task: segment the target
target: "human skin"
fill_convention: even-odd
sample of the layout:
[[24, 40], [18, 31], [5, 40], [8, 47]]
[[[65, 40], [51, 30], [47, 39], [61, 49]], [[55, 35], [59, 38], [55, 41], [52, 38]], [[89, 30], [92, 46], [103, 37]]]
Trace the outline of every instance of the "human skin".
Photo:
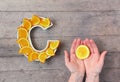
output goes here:
[[81, 39], [74, 39], [73, 43], [72, 43], [70, 51], [70, 56], [68, 52], [68, 51], [65, 50], [64, 52], [65, 54], [65, 64], [71, 73], [71, 75], [69, 79], [69, 82], [82, 82], [83, 80], [83, 79], [85, 72], [85, 68], [84, 61], [77, 58], [75, 52], [76, 48], [81, 44], [82, 44], [82, 43]]
[[[105, 56], [107, 52], [108, 51], [104, 51], [100, 54], [97, 47], [95, 43], [91, 38], [91, 40], [87, 39], [83, 41], [80, 39], [74, 39], [73, 43], [72, 43], [70, 51], [70, 56], [69, 54], [66, 50], [64, 51], [65, 55], [65, 64], [71, 73], [71, 75], [68, 82], [82, 82], [83, 80], [83, 78], [86, 71], [86, 82], [99, 82], [99, 75], [102, 69], [104, 62]], [[78, 46], [82, 44], [83, 46], [83, 44], [89, 47], [90, 51], [90, 56], [87, 58], [83, 60], [78, 59], [76, 56], [75, 51]]]
[[100, 54], [98, 50], [97, 46], [93, 40], [91, 39], [92, 40], [87, 39], [85, 40], [84, 41], [84, 45], [88, 46], [90, 50], [90, 56], [88, 58], [84, 59], [85, 68], [86, 72], [86, 82], [99, 82], [99, 75], [102, 69], [104, 62], [105, 56], [107, 52], [108, 51], [104, 51]]

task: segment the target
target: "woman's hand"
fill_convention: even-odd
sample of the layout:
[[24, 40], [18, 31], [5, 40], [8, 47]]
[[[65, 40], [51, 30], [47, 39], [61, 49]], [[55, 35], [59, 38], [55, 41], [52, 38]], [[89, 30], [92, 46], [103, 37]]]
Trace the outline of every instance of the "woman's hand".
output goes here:
[[76, 49], [82, 42], [80, 39], [74, 39], [74, 40], [71, 47], [70, 54], [70, 56], [67, 51], [64, 51], [65, 55], [65, 63], [67, 67], [71, 73], [71, 76], [69, 82], [79, 82], [77, 81], [81, 82], [80, 81], [82, 82], [81, 79], [82, 81], [85, 73], [85, 68], [83, 60], [81, 60], [77, 58], [76, 57], [75, 51]]
[[87, 74], [86, 81], [88, 77], [90, 82], [90, 79], [94, 78], [95, 80], [95, 77], [99, 76], [99, 74], [101, 71], [104, 63], [104, 59], [107, 52], [108, 51], [103, 51], [101, 54], [101, 56], [96, 45], [94, 41], [93, 40], [88, 40], [87, 38], [84, 42], [84, 44], [88, 46], [90, 50], [90, 54], [89, 58], [85, 59], [84, 61], [86, 72], [86, 76]]

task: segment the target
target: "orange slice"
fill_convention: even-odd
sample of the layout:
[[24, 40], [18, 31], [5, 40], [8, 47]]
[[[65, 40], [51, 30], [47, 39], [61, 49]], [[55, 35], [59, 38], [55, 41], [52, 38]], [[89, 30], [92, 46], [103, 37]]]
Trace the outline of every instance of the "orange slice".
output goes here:
[[21, 54], [23, 54], [28, 55], [32, 53], [33, 51], [33, 49], [31, 47], [27, 46], [24, 47], [19, 50], [20, 55]]
[[25, 28], [27, 30], [26, 28], [21, 25], [21, 26], [18, 27], [18, 29], [21, 28]]
[[39, 54], [38, 59], [40, 62], [45, 63], [45, 62], [47, 58], [47, 54], [44, 52], [43, 52]]
[[30, 20], [26, 18], [24, 18], [23, 21], [23, 27], [27, 29], [27, 32], [32, 26]]
[[61, 41], [54, 41], [50, 42], [50, 47], [51, 49], [55, 49], [59, 46], [60, 42]]
[[78, 59], [84, 59], [88, 57], [90, 53], [89, 48], [88, 47], [84, 45], [82, 45], [78, 46], [78, 48], [76, 50], [76, 55]]
[[31, 19], [32, 25], [38, 25], [40, 22], [40, 18], [38, 16], [34, 15], [33, 15]]
[[46, 54], [49, 56], [54, 56], [54, 50], [50, 48], [49, 47], [46, 51]]
[[30, 62], [34, 60], [38, 59], [38, 55], [40, 55], [36, 52], [32, 52], [29, 56], [28, 54], [28, 61], [30, 61]]
[[28, 40], [24, 38], [21, 38], [17, 40], [17, 42], [20, 46], [21, 48], [25, 46], [29, 46], [29, 41]]
[[51, 25], [49, 24], [51, 23], [49, 18], [43, 18], [42, 20], [41, 18], [40, 25], [45, 28]]
[[24, 28], [18, 28], [18, 38], [27, 38], [28, 34], [26, 29]]

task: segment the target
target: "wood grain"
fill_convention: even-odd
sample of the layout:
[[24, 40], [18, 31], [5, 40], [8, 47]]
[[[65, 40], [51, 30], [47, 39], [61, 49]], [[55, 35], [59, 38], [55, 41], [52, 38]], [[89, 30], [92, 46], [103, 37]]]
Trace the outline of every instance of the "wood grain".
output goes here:
[[[36, 38], [32, 38], [32, 42], [34, 47], [35, 48], [39, 50], [44, 49], [47, 43], [47, 40], [60, 40], [61, 42], [59, 49], [60, 48], [58, 52], [59, 52], [60, 55], [62, 51], [63, 52], [66, 48], [68, 51], [74, 38], [82, 38], [83, 41], [86, 37], [87, 38], [94, 39], [96, 43], [97, 44], [100, 51], [100, 52], [104, 50], [108, 50], [108, 52], [120, 52], [120, 46], [119, 48], [120, 44], [120, 37], [118, 36], [80, 36], [64, 37], [59, 36], [57, 37], [46, 37]], [[10, 39], [6, 38], [8, 39], [0, 39], [0, 54], [1, 58], [3, 56], [14, 56], [18, 55], [19, 46], [18, 45], [16, 42], [16, 39]]]
[[66, 12], [24, 12], [24, 14], [21, 12], [1, 12], [0, 15], [0, 29], [3, 29], [1, 30], [0, 31], [0, 38], [15, 38], [17, 34], [17, 27], [20, 25], [23, 18], [27, 17], [27, 18], [32, 16], [34, 13], [40, 16], [49, 17], [50, 17], [54, 25], [53, 27], [48, 30], [44, 31], [38, 28], [34, 29], [33, 32], [34, 33], [36, 37], [45, 36], [78, 36], [95, 35], [120, 35], [120, 28], [119, 30], [120, 24], [120, 12], [107, 12], [103, 13], [99, 12], [93, 13], [95, 12], [70, 12], [72, 13]]
[[58, 0], [60, 1], [56, 0], [50, 0], [52, 1], [44, 0], [35, 0], [37, 1], [32, 0], [28, 1], [29, 0], [3, 0], [5, 1], [1, 1], [0, 6], [0, 11], [78, 11], [76, 12], [81, 11], [103, 11], [116, 10], [120, 10], [120, 1], [118, 0], [102, 0], [104, 1], [98, 0]]
[[[108, 50], [108, 54], [106, 55], [105, 62], [102, 72], [100, 75], [100, 82], [120, 82], [120, 48], [120, 4], [120, 0], [102, 0], [104, 1], [98, 0], [48, 0], [13, 0], [0, 0], [0, 82], [67, 82], [69, 78], [70, 74], [64, 63], [64, 55], [63, 51], [66, 50], [70, 51], [69, 50], [72, 42], [74, 38], [78, 38], [79, 37], [83, 40], [86, 38], [94, 39], [101, 53], [104, 50]], [[32, 32], [31, 34], [32, 40], [33, 43], [35, 48], [39, 50], [43, 49], [46, 45], [47, 40], [52, 39], [57, 39], [61, 41], [61, 44], [56, 54], [56, 56], [49, 59], [47, 61], [44, 65], [38, 62], [33, 62], [29, 63], [25, 57], [21, 55], [18, 55], [18, 52], [19, 48], [17, 42], [16, 44], [17, 31], [17, 27], [20, 25], [23, 18], [29, 18], [34, 14], [45, 17], [50, 17], [54, 25], [48, 30], [44, 31], [39, 28], [35, 28]]]
[[[43, 69], [45, 70], [39, 69], [41, 70], [27, 71], [22, 70], [14, 71], [9, 71], [1, 72], [0, 75], [0, 81], [3, 82], [27, 82], [25, 81], [34, 82], [67, 82], [70, 75], [71, 74], [67, 71], [63, 70], [52, 70], [48, 69], [50, 70]], [[100, 77], [100, 81], [103, 82], [112, 82], [117, 81], [119, 82], [120, 80], [119, 78], [120, 74], [120, 69], [104, 69], [102, 70], [105, 72], [101, 73]], [[113, 77], [114, 75], [114, 79]]]
[[[57, 54], [56, 56], [49, 59], [47, 61], [45, 64], [42, 64], [38, 62], [28, 62], [26, 58], [24, 56], [14, 57], [1, 57], [0, 60], [0, 67], [1, 65], [0, 71], [7, 71], [22, 70], [20, 69], [25, 70], [32, 70], [47, 69], [54, 69], [52, 70], [57, 69], [67, 70], [66, 69], [66, 68], [64, 60], [64, 54]], [[109, 69], [109, 68], [113, 68], [113, 69], [115, 68], [120, 69], [120, 63], [117, 62], [120, 62], [120, 54], [118, 53], [108, 53], [105, 59], [105, 61], [104, 68]]]
[[69, 76], [69, 73], [65, 72], [67, 71], [61, 70], [45, 70], [39, 69], [41, 70], [28, 71], [20, 70], [16, 71], [12, 71], [2, 72], [0, 74], [0, 82], [66, 82]]

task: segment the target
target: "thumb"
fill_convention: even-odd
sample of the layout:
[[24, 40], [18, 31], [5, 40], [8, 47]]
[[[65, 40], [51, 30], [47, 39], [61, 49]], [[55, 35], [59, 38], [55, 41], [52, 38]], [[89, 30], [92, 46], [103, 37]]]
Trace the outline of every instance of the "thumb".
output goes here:
[[68, 53], [65, 49], [64, 53], [65, 55], [65, 63], [68, 64], [70, 60], [70, 58]]
[[100, 56], [99, 62], [101, 65], [104, 64], [105, 55], [107, 54], [107, 51], [103, 51]]

